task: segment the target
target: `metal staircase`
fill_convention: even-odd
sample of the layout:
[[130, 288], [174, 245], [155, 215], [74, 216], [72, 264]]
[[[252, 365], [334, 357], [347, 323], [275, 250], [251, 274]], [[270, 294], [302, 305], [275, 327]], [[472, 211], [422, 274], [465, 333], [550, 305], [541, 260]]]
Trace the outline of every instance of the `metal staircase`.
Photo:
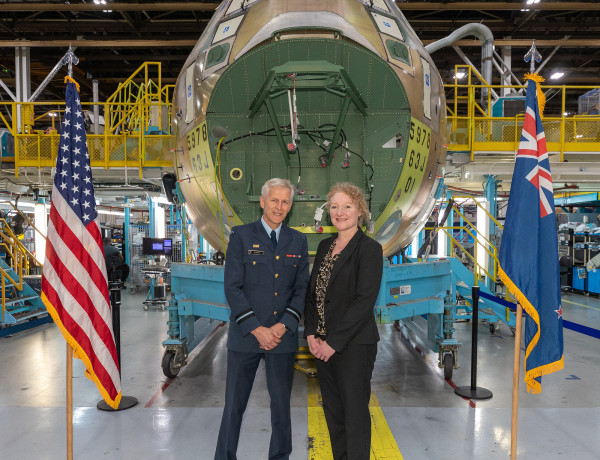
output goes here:
[[[476, 227], [468, 218], [456, 201], [451, 200], [443, 204], [451, 207], [449, 214], [453, 217], [449, 220], [453, 222], [455, 213], [460, 216], [461, 226], [438, 226], [430, 230], [437, 232], [437, 238], [449, 238], [449, 254], [461, 254], [467, 264], [472, 265], [472, 269], [468, 268], [459, 257], [445, 257], [450, 260], [453, 282], [457, 292], [464, 300], [464, 314], [457, 314], [455, 319], [471, 319], [472, 313], [472, 286], [479, 286], [480, 291], [491, 296], [497, 296], [494, 286], [501, 282], [497, 277], [498, 265], [498, 250], [492, 241], [483, 235], [478, 235]], [[502, 321], [514, 332], [516, 321], [515, 315], [506, 307], [480, 296], [479, 303], [479, 318], [489, 323], [490, 332], [494, 333], [498, 327], [498, 320]], [[501, 225], [478, 200], [471, 196], [456, 197], [457, 198], [466, 198], [483, 210], [492, 223], [502, 229]], [[455, 231], [470, 236], [473, 241], [473, 253], [469, 252], [461, 241], [455, 237]], [[478, 254], [482, 252], [489, 261], [489, 267], [480, 266]]]
[[39, 295], [30, 285], [23, 281], [19, 290], [19, 285], [11, 282], [6, 283], [5, 280], [15, 280], [20, 278], [16, 272], [8, 265], [4, 259], [0, 259], [0, 268], [2, 271], [4, 296], [2, 296], [3, 302], [0, 337], [4, 336], [45, 323], [52, 321]]
[[26, 275], [30, 263], [37, 264], [34, 256], [26, 249], [5, 219], [0, 217], [0, 299], [1, 303], [0, 326], [0, 337], [2, 337], [52, 321], [39, 294], [30, 284], [38, 283], [41, 292], [41, 275]]

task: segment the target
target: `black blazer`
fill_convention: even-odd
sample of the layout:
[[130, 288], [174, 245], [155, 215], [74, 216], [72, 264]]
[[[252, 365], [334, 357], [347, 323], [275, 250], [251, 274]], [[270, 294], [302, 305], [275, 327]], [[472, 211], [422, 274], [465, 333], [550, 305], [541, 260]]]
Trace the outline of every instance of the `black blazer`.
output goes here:
[[[382, 246], [359, 229], [339, 256], [333, 267], [325, 299], [325, 321], [327, 332], [326, 342], [337, 352], [343, 352], [348, 344], [373, 344], [378, 342], [379, 336], [373, 311], [380, 287], [383, 267], [383, 257]], [[304, 336], [315, 335], [318, 319], [315, 290], [316, 280], [321, 264], [336, 235], [320, 242], [317, 252], [306, 296], [305, 309], [305, 329]]]

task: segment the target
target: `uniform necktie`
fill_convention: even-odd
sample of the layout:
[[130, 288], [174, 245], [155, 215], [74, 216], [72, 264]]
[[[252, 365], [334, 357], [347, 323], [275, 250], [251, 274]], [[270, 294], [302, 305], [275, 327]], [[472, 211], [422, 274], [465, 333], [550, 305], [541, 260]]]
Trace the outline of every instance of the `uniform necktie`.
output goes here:
[[270, 237], [274, 247], [275, 249], [277, 246], [277, 239], [275, 230], [272, 230], [270, 234]]

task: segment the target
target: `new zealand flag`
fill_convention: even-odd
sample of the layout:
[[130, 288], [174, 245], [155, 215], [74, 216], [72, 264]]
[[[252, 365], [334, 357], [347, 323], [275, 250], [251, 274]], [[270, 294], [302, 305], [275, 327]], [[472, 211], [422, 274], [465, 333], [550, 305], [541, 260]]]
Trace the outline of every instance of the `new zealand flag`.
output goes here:
[[511, 185], [509, 201], [499, 257], [500, 267], [500, 277], [527, 313], [525, 328], [525, 379], [528, 391], [535, 393], [541, 393], [541, 376], [563, 368], [563, 348], [562, 315], [557, 233], [551, 173], [537, 95], [539, 82], [543, 80], [537, 75], [529, 75], [526, 97], [526, 111], [524, 124]]

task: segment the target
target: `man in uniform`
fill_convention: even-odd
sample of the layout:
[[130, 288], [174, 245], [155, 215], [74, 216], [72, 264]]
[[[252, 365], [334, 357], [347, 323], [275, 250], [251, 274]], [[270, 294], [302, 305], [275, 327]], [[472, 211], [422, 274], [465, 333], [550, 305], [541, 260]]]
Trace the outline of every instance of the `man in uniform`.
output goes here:
[[292, 449], [290, 402], [295, 356], [298, 346], [297, 328], [304, 308], [304, 299], [309, 276], [308, 246], [306, 236], [282, 223], [291, 209], [294, 191], [290, 181], [274, 178], [266, 182], [262, 188], [260, 203], [264, 215], [256, 222], [233, 228], [226, 255], [225, 274], [225, 293], [231, 312], [227, 345], [228, 349], [225, 403], [214, 460], [235, 460], [242, 419], [252, 388], [255, 376], [261, 357], [265, 359], [266, 377], [270, 400], [272, 434], [269, 449], [269, 459], [288, 459]]

